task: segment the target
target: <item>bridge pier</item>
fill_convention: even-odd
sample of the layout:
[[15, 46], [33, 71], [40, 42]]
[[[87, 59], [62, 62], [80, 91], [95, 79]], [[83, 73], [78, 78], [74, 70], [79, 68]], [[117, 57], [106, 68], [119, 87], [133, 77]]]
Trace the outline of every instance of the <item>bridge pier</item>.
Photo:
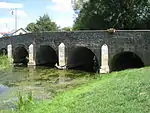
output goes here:
[[59, 53], [58, 51], [59, 57], [58, 55], [59, 59], [58, 57], [59, 61], [59, 66], [64, 67], [66, 67], [65, 56], [65, 47], [64, 43], [61, 43], [58, 48]]
[[29, 59], [28, 66], [35, 66], [36, 64], [36, 48], [35, 44], [31, 44], [29, 47]]
[[8, 55], [8, 59], [11, 65], [13, 64], [13, 59], [12, 46], [10, 43], [7, 47]]
[[58, 65], [56, 64], [55, 66], [59, 69], [66, 69], [66, 65], [65, 54], [65, 47], [64, 43], [61, 43], [58, 47]]
[[108, 59], [109, 61], [108, 56], [108, 46], [105, 44], [104, 44], [101, 49], [101, 64], [100, 73], [109, 73], [109, 70]]

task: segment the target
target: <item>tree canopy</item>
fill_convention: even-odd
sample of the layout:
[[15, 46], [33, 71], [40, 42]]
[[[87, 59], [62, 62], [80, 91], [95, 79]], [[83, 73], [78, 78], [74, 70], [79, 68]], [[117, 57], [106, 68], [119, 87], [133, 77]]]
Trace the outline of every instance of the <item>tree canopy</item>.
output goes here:
[[83, 8], [83, 4], [89, 1], [90, 0], [72, 0], [73, 2], [72, 1], [73, 5], [73, 9], [76, 10], [81, 10]]
[[86, 29], [94, 30], [97, 29], [106, 29], [110, 28], [121, 29], [150, 29], [150, 5], [149, 0], [89, 0], [89, 1], [84, 3], [82, 8], [81, 9], [79, 14], [75, 21], [73, 28], [76, 29], [81, 29], [79, 30]]
[[59, 28], [55, 22], [51, 21], [51, 20], [47, 14], [44, 14], [44, 16], [40, 16], [38, 20], [36, 20], [36, 23], [32, 23], [34, 22], [28, 24], [26, 28], [26, 30], [30, 31], [31, 32], [47, 31], [57, 31]]

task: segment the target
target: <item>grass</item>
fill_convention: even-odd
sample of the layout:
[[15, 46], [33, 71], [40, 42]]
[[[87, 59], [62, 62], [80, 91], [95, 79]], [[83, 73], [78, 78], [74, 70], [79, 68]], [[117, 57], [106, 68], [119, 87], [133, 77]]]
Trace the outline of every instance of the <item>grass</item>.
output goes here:
[[148, 67], [144, 67], [146, 68], [127, 70], [119, 72], [115, 72], [105, 75], [102, 77], [99, 76], [85, 84], [84, 84], [79, 87], [74, 88], [68, 91], [61, 93], [60, 93], [51, 100], [40, 101], [38, 102], [33, 102], [36, 104], [27, 103], [29, 104], [24, 105], [24, 109], [20, 109], [14, 112], [21, 113], [146, 113], [150, 112], [150, 68]]
[[33, 97], [32, 92], [29, 92], [26, 96], [22, 96], [20, 92], [18, 92], [18, 98], [17, 105], [16, 105], [18, 110], [23, 110], [26, 105], [29, 104], [34, 104], [33, 101]]
[[6, 69], [10, 67], [10, 64], [8, 60], [7, 56], [0, 55], [0, 70]]

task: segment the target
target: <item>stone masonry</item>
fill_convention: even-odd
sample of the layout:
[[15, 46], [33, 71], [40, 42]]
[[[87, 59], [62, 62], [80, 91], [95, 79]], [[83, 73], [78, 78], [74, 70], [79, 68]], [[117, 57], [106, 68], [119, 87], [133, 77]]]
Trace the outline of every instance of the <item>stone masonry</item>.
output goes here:
[[[62, 58], [66, 61], [68, 54], [75, 48], [79, 46], [87, 47], [89, 49], [95, 54], [98, 60], [100, 67], [103, 67], [108, 69], [103, 69], [107, 72], [109, 72], [109, 67], [111, 70], [111, 61], [113, 58], [113, 56], [121, 52], [129, 51], [135, 53], [143, 62], [145, 66], [149, 66], [150, 64], [150, 57], [149, 59], [150, 53], [150, 30], [117, 30], [113, 33], [110, 33], [105, 30], [100, 30], [94, 31], [96, 30], [92, 31], [87, 31], [57, 32], [50, 32], [36, 33], [32, 33], [15, 36], [8, 38], [1, 38], [0, 41], [0, 49], [9, 47], [9, 49], [11, 44], [12, 48], [12, 55], [10, 52], [9, 55], [11, 57], [16, 48], [20, 46], [24, 46], [29, 53], [29, 64], [27, 65], [36, 65], [36, 50], [42, 45], [47, 45], [51, 46], [59, 55], [59, 53], [58, 49], [60, 44], [63, 43], [65, 47], [65, 52], [64, 54], [65, 58], [66, 59]], [[105, 52], [101, 50], [103, 45], [107, 46], [108, 50], [106, 48], [105, 54], [102, 52]], [[102, 60], [108, 60], [106, 61], [100, 61]], [[61, 63], [62, 61], [64, 65], [64, 63], [62, 60]]]

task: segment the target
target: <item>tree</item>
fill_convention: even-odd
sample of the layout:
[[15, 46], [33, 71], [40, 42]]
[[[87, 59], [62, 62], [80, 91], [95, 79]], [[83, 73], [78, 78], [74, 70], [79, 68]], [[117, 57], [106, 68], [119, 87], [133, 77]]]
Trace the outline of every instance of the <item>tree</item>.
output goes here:
[[150, 19], [149, 17], [150, 15], [150, 4], [148, 0], [89, 0], [89, 2], [84, 3], [83, 8], [81, 9], [79, 14], [75, 21], [73, 28], [76, 29], [99, 29], [106, 29], [110, 28], [123, 29], [148, 29], [148, 25], [147, 24]]
[[54, 31], [58, 30], [58, 28], [55, 22], [52, 22], [48, 15], [44, 15], [43, 17], [40, 16], [39, 21], [38, 19], [36, 24], [39, 26], [40, 31]]
[[76, 10], [81, 10], [84, 4], [90, 0], [72, 0], [73, 2], [72, 1], [73, 7], [73, 9]]
[[51, 21], [51, 20], [47, 14], [44, 14], [44, 16], [40, 16], [38, 20], [36, 20], [36, 23], [33, 23], [33, 22], [27, 25], [26, 29], [31, 32], [46, 31], [57, 31], [59, 28], [55, 22]]
[[32, 22], [33, 23], [29, 23], [26, 28], [26, 30], [27, 30], [31, 32], [35, 32], [36, 30], [36, 24]]

